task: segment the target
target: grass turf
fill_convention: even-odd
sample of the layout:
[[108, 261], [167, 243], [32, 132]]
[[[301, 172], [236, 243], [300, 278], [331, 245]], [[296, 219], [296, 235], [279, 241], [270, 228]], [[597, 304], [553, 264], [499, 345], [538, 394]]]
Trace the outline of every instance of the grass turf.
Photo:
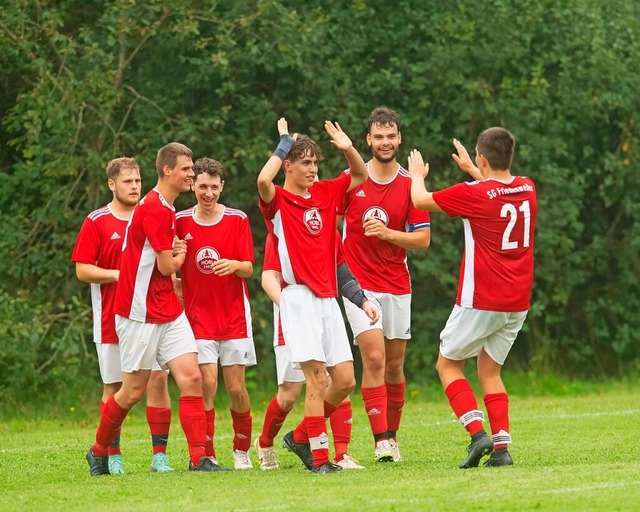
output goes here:
[[[276, 442], [280, 470], [264, 472], [258, 469], [253, 448], [250, 452], [256, 469], [226, 473], [196, 474], [187, 472], [187, 450], [175, 408], [168, 457], [176, 472], [172, 474], [150, 474], [151, 447], [142, 405], [137, 406], [123, 426], [122, 444], [127, 474], [91, 478], [84, 457], [93, 440], [97, 420], [8, 420], [0, 425], [0, 510], [210, 510], [495, 510], [637, 510], [640, 502], [640, 443], [638, 439], [640, 408], [634, 389], [608, 386], [575, 396], [511, 396], [511, 423], [513, 467], [460, 470], [457, 465], [465, 457], [468, 438], [444, 400], [423, 400], [415, 391], [405, 406], [399, 440], [404, 463], [372, 463], [373, 448], [368, 423], [359, 398], [354, 396], [354, 428], [350, 454], [366, 466], [365, 471], [344, 471], [335, 475], [315, 476], [303, 469], [298, 459], [281, 448], [281, 436], [300, 420], [303, 410], [299, 406], [291, 413]], [[217, 410], [216, 445], [221, 465], [232, 465], [231, 452], [232, 431], [228, 409]], [[262, 402], [254, 409], [254, 433], [261, 427], [264, 406]]]

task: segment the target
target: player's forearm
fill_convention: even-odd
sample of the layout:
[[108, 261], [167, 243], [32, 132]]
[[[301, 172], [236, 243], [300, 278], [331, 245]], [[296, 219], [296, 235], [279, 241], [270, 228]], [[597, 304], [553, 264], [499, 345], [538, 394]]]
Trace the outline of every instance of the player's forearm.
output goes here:
[[238, 267], [235, 271], [235, 275], [242, 278], [248, 278], [252, 276], [253, 270], [253, 265], [251, 261], [238, 261]]
[[170, 276], [179, 270], [184, 262], [186, 254], [182, 253], [175, 256], [172, 254], [172, 250], [156, 251], [156, 257], [158, 269], [163, 276]]
[[270, 270], [266, 270], [262, 272], [261, 281], [261, 285], [263, 289], [266, 293], [272, 302], [279, 306], [280, 300], [281, 291], [281, 287], [278, 278], [278, 272]]
[[417, 208], [424, 211], [442, 211], [438, 206], [433, 199], [433, 194], [427, 191], [425, 186], [424, 179], [418, 176], [411, 175], [411, 198], [414, 205]]
[[363, 183], [367, 178], [366, 164], [357, 150], [352, 146], [343, 152], [347, 160], [349, 167], [351, 179], [351, 183], [349, 190], [353, 189]]
[[257, 179], [257, 184], [259, 195], [264, 202], [269, 203], [272, 201], [275, 194], [275, 188], [273, 181], [277, 175], [282, 164], [282, 160], [276, 155], [272, 155], [261, 170]]
[[104, 284], [118, 281], [119, 276], [119, 270], [115, 269], [105, 269], [94, 265], [82, 263], [76, 263], [76, 275], [79, 280], [87, 283], [96, 284]]
[[423, 228], [415, 231], [409, 232], [393, 230], [389, 230], [389, 235], [387, 241], [397, 246], [407, 250], [427, 250], [430, 244], [430, 228]]

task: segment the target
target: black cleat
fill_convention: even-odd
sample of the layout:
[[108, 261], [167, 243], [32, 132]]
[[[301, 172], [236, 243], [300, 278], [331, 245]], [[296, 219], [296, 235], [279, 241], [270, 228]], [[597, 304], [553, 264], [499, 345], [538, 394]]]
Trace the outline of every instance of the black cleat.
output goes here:
[[309, 444], [297, 443], [293, 440], [293, 430], [283, 436], [283, 447], [295, 454], [299, 457], [307, 469], [313, 471], [315, 466], [312, 453]]
[[342, 470], [343, 468], [336, 464], [330, 462], [326, 462], [310, 470], [314, 474], [327, 474], [337, 472]]
[[200, 471], [204, 472], [225, 471], [230, 471], [230, 469], [223, 467], [219, 465], [210, 458], [205, 456], [200, 458], [198, 463], [195, 467], [190, 460], [189, 465], [189, 471]]
[[467, 457], [459, 466], [460, 469], [472, 468], [473, 467], [478, 467], [481, 458], [490, 454], [493, 450], [494, 442], [483, 429], [472, 436], [472, 440], [467, 449], [468, 453]]
[[513, 460], [508, 451], [507, 448], [501, 448], [492, 452], [488, 460], [484, 462], [484, 466], [490, 467], [505, 466], [513, 465]]
[[109, 467], [108, 456], [101, 456], [95, 455], [91, 447], [86, 456], [86, 459], [88, 463], [90, 470], [91, 476], [110, 475]]

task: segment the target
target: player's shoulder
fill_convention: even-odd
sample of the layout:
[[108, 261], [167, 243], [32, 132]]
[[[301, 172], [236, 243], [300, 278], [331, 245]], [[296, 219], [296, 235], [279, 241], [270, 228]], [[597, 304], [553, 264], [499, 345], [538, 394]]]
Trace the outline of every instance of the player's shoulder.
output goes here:
[[104, 205], [104, 206], [93, 211], [87, 215], [87, 219], [88, 219], [94, 222], [106, 216], [112, 216], [112, 212], [108, 205]]
[[247, 214], [243, 211], [239, 209], [229, 207], [225, 206], [224, 215], [225, 216], [232, 218], [239, 218], [240, 220], [244, 220], [248, 218]]
[[191, 207], [184, 210], [180, 211], [176, 213], [176, 219], [178, 220], [182, 219], [191, 218], [193, 215], [193, 211], [194, 209], [195, 208]]

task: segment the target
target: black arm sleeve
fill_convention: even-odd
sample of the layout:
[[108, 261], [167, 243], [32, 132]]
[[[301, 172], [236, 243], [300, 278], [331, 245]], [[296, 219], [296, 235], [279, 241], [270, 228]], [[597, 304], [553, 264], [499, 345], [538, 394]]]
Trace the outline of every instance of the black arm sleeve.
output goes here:
[[341, 295], [357, 306], [361, 308], [367, 299], [362, 289], [345, 262], [344, 262], [337, 267], [337, 278]]

